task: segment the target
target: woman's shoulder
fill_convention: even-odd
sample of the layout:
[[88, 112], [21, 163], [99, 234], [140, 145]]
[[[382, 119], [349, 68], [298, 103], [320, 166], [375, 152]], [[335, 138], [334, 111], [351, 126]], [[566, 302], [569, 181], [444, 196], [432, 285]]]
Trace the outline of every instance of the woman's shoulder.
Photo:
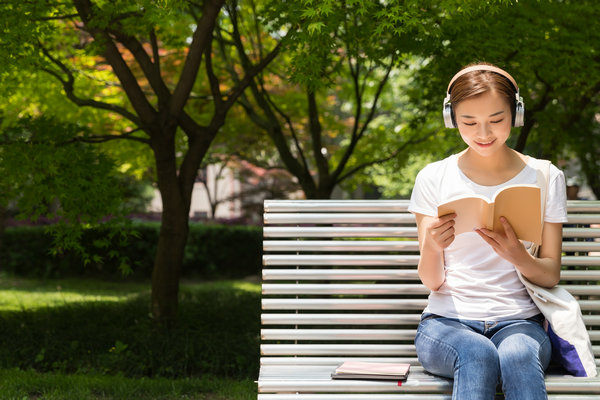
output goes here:
[[528, 160], [527, 165], [535, 169], [539, 169], [543, 163], [549, 163], [549, 177], [551, 181], [562, 178], [564, 181], [564, 175], [563, 171], [554, 164], [548, 160], [535, 158], [531, 156], [528, 156]]

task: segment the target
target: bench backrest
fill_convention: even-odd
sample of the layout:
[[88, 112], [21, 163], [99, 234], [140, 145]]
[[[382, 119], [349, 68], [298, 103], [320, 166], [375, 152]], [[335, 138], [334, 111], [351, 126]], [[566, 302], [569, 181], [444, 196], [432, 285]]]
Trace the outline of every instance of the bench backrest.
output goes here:
[[[297, 356], [297, 363], [330, 363], [335, 359], [385, 359], [416, 363], [416, 354], [413, 342], [418, 322], [429, 292], [420, 282], [416, 270], [419, 256], [415, 218], [407, 211], [408, 201], [364, 200], [307, 200], [301, 201], [269, 200], [264, 203], [263, 282], [261, 363], [273, 363]], [[597, 359], [600, 355], [600, 271], [600, 224], [600, 201], [568, 201], [569, 222], [564, 228], [562, 285], [579, 298]]]

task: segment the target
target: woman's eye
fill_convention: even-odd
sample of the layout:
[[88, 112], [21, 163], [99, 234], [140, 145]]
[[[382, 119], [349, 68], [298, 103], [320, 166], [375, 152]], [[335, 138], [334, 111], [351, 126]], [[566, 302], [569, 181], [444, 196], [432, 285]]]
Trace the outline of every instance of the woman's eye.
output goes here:
[[490, 121], [491, 123], [495, 124], [499, 123], [503, 121], [503, 119], [498, 119], [500, 120]]
[[476, 123], [475, 122], [471, 123], [464, 122], [463, 124], [467, 126], [474, 126]]

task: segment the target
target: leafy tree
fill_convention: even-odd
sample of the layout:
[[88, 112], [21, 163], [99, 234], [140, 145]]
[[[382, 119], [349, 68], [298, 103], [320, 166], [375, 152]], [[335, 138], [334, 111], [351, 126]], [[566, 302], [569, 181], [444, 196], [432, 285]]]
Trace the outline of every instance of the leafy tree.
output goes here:
[[[152, 313], [158, 322], [167, 325], [173, 322], [176, 314], [181, 263], [188, 234], [189, 211], [192, 189], [200, 163], [223, 125], [228, 112], [252, 79], [276, 57], [281, 48], [278, 41], [258, 59], [250, 61], [245, 74], [236, 82], [224, 79], [213, 65], [213, 32], [226, 1], [222, 0], [157, 2], [152, 0], [135, 0], [98, 1], [87, 0], [30, 2], [13, 0], [2, 2], [1, 16], [4, 29], [1, 46], [3, 58], [14, 68], [11, 73], [43, 73], [60, 83], [65, 96], [78, 107], [98, 109], [110, 114], [110, 119], [102, 120], [107, 132], [87, 136], [81, 139], [90, 142], [126, 140], [146, 145], [152, 151], [158, 188], [163, 202], [162, 222], [152, 279]], [[5, 73], [3, 83], [10, 77]], [[90, 85], [92, 79], [97, 85]]]
[[[269, 2], [265, 11], [259, 10], [258, 15], [266, 15], [269, 23], [262, 26], [276, 30], [296, 28], [286, 43], [285, 53], [251, 83], [249, 92], [241, 95], [239, 101], [252, 121], [267, 134], [277, 151], [280, 162], [297, 179], [307, 198], [329, 198], [336, 186], [363, 172], [365, 168], [393, 160], [398, 167], [404, 166], [410, 150], [434, 133], [404, 130], [406, 115], [400, 110], [404, 105], [401, 88], [390, 87], [390, 81], [407, 83], [404, 72], [413, 60], [412, 53], [426, 52], [437, 45], [441, 20], [462, 15], [483, 7], [493, 14], [497, 2], [487, 2], [493, 5], [456, 1], [409, 1], [404, 3], [371, 1], [321, 1], [289, 0]], [[234, 47], [247, 74], [251, 64], [243, 57], [247, 52], [258, 52], [270, 39], [269, 33], [259, 30], [259, 21], [253, 20], [252, 14], [243, 14], [235, 1], [227, 2], [228, 29], [217, 30], [222, 56], [226, 61]], [[234, 80], [238, 80], [239, 69], [229, 68]]]
[[576, 157], [581, 161], [582, 169], [596, 196], [600, 196], [600, 153], [600, 124], [598, 120], [598, 111], [600, 104], [600, 47], [600, 7], [596, 1], [550, 1], [525, 0], [502, 6], [497, 14], [489, 15], [483, 10], [472, 13], [467, 19], [446, 19], [442, 21], [440, 46], [420, 54], [426, 64], [415, 74], [414, 89], [409, 92], [411, 100], [422, 112], [423, 118], [437, 119], [436, 158], [454, 151], [461, 145], [459, 136], [452, 131], [442, 130], [441, 105], [448, 82], [454, 73], [464, 64], [482, 60], [494, 63], [508, 70], [518, 83], [525, 102], [525, 126], [514, 130], [510, 143], [517, 150], [556, 161]]

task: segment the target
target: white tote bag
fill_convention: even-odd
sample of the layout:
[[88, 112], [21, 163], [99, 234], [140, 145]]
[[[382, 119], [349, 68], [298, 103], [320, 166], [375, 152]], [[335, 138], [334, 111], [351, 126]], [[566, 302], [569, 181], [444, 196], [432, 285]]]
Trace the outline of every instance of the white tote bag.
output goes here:
[[[595, 377], [597, 372], [591, 343], [578, 302], [568, 291], [563, 288], [556, 286], [550, 289], [541, 287], [529, 281], [517, 271], [519, 277], [525, 286], [532, 299], [546, 319], [545, 326], [552, 343], [552, 358], [565, 368], [570, 374], [580, 377]], [[542, 222], [547, 194], [550, 161], [540, 160], [536, 167], [538, 174], [538, 184], [542, 190]], [[537, 255], [538, 246], [534, 244], [530, 250], [533, 255]]]

